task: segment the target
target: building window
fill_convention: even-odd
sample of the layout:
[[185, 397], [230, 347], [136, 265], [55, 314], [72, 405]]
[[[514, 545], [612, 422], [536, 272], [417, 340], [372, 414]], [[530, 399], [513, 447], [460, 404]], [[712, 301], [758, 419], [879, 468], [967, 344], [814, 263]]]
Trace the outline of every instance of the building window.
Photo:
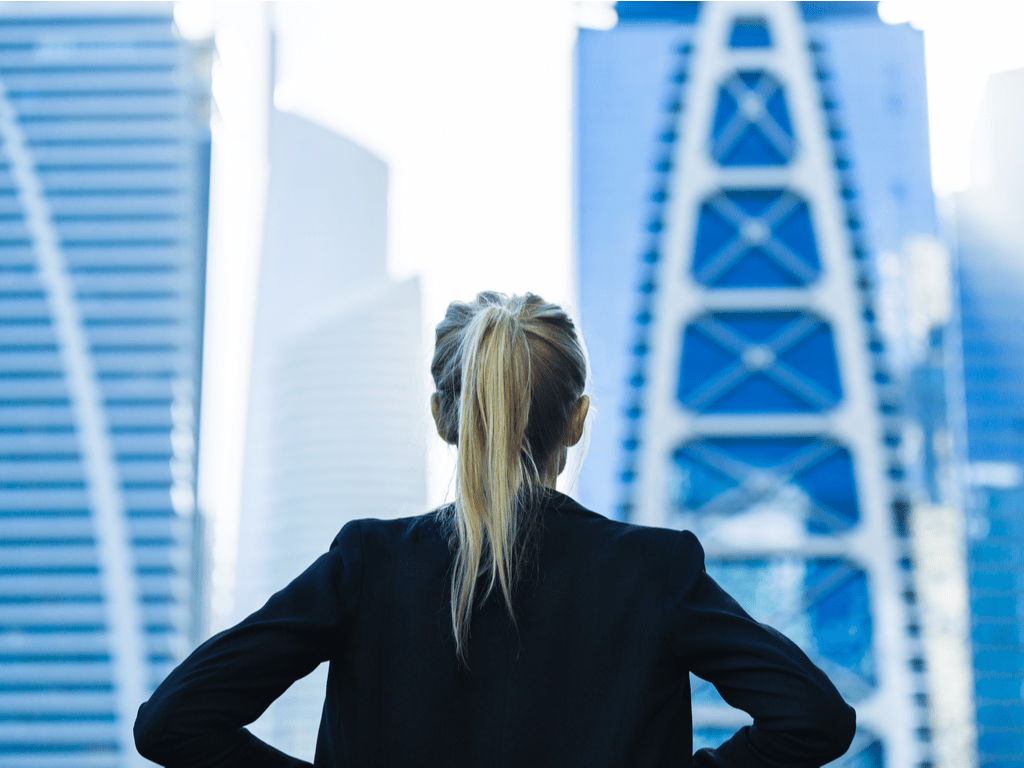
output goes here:
[[806, 285], [816, 280], [821, 270], [808, 205], [803, 199], [785, 190], [724, 190], [705, 201], [700, 210], [692, 265], [694, 277], [700, 283], [714, 287], [781, 287]]
[[735, 20], [730, 36], [729, 45], [735, 48], [746, 48], [767, 47], [771, 46], [771, 41], [768, 26], [765, 19], [756, 17], [750, 18], [740, 17]]
[[808, 436], [788, 437], [730, 437], [702, 438], [678, 448], [673, 454], [672, 493], [677, 510], [699, 516], [701, 528], [709, 528], [722, 521], [729, 527], [729, 519], [746, 514], [767, 515], [783, 526], [800, 527], [814, 534], [840, 534], [852, 528], [860, 517], [851, 455], [845, 448], [826, 439]]
[[720, 164], [727, 166], [751, 166], [782, 165], [788, 163], [794, 153], [794, 136], [781, 84], [772, 76], [762, 71], [749, 71], [735, 73], [721, 86], [712, 131], [711, 154]]
[[716, 413], [802, 413], [823, 411], [835, 406], [842, 396], [831, 329], [821, 319], [804, 312], [718, 312], [705, 315], [685, 328], [677, 397], [684, 406], [697, 412]]
[[877, 686], [876, 668], [872, 648], [872, 625], [866, 573], [847, 561], [836, 558], [808, 559], [784, 556], [780, 557], [751, 559], [707, 560], [707, 572], [757, 620], [770, 624], [791, 638], [819, 666], [826, 672], [847, 700], [858, 701], [870, 695]]

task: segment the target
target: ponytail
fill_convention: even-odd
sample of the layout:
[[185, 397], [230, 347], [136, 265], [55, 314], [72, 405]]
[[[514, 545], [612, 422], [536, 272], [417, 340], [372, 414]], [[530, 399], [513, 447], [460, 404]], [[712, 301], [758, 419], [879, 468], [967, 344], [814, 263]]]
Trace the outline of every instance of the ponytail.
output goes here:
[[[474, 605], [498, 587], [514, 620], [513, 595], [525, 531], [535, 492], [541, 485], [541, 472], [558, 446], [574, 402], [582, 395], [587, 367], [571, 321], [561, 309], [530, 294], [508, 298], [498, 293], [481, 293], [472, 305], [453, 303], [438, 329], [432, 372], [437, 386], [438, 427], [447, 441], [458, 445], [457, 492], [452, 523], [453, 568], [451, 587], [451, 617], [457, 655], [464, 661]], [[481, 575], [487, 580], [478, 594], [478, 583]]]
[[521, 508], [519, 496], [524, 483], [537, 481], [537, 473], [524, 438], [529, 419], [531, 387], [529, 346], [517, 319], [505, 308], [493, 305], [478, 313], [468, 327], [463, 341], [462, 390], [459, 405], [459, 447], [457, 467], [456, 531], [460, 545], [456, 553], [452, 585], [452, 618], [459, 654], [467, 634], [479, 573], [488, 573], [487, 594], [498, 584], [507, 604], [511, 607], [515, 544]]

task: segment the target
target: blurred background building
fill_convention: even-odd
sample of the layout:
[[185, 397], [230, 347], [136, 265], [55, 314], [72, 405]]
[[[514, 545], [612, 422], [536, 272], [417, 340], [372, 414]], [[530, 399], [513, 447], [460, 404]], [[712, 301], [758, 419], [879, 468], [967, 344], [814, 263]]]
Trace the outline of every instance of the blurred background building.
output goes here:
[[[951, 366], [951, 376], [963, 379], [952, 402], [964, 406], [955, 412], [960, 432], [967, 436], [959, 447], [967, 460], [967, 533], [979, 756], [982, 765], [1012, 765], [1024, 759], [1024, 635], [1024, 491], [1021, 468], [1024, 464], [1024, 235], [1021, 224], [1024, 201], [1024, 145], [1019, 128], [1024, 120], [1024, 69], [990, 76], [972, 142], [970, 188], [955, 196], [948, 218], [949, 240], [953, 243], [963, 364]], [[952, 338], [952, 348], [959, 351], [960, 339]]]
[[[425, 457], [421, 434], [415, 428], [427, 403], [420, 381], [420, 307], [417, 281], [390, 282], [385, 269], [387, 222], [387, 168], [380, 159], [350, 141], [304, 119], [273, 110], [270, 115], [268, 196], [256, 311], [235, 599], [236, 622], [255, 610], [324, 553], [339, 529], [349, 520], [368, 517], [391, 518], [425, 511]], [[312, 762], [326, 684], [326, 666], [291, 687], [252, 727], [255, 733], [286, 752]]]
[[[617, 25], [609, 31], [581, 30], [577, 45], [577, 231], [581, 319], [593, 366], [595, 398], [604, 413], [579, 484], [582, 503], [634, 522], [694, 529], [706, 547], [709, 571], [758, 617], [792, 636], [858, 708], [860, 730], [852, 749], [836, 766], [963, 766], [975, 763], [962, 504], [947, 391], [959, 378], [946, 373], [956, 347], [944, 337], [952, 318], [948, 255], [938, 235], [929, 166], [923, 47], [920, 31], [879, 21], [876, 3], [749, 3], [619, 2]], [[745, 720], [702, 681], [693, 679], [696, 744], [715, 745]]]
[[173, 32], [172, 4], [4, 3], [0, 8], [0, 509], [0, 764], [7, 766], [123, 766], [139, 762], [130, 732], [139, 703], [204, 634], [203, 524], [194, 502], [202, 337], [210, 145], [210, 44], [185, 42]]

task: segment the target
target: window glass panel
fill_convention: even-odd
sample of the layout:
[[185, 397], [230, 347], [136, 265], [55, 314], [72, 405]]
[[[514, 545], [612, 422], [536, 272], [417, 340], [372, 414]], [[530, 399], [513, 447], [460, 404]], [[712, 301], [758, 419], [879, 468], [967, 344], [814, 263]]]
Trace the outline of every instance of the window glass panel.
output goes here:
[[684, 332], [678, 398], [684, 406], [698, 412], [719, 413], [750, 413], [819, 412], [833, 407], [842, 396], [831, 331], [828, 325], [813, 315], [797, 312], [722, 312], [706, 315], [688, 326]]
[[670, 494], [681, 526], [694, 530], [700, 537], [735, 538], [734, 529], [744, 525], [752, 530], [769, 518], [775, 519], [775, 525], [817, 534], [836, 534], [849, 530], [860, 518], [851, 456], [846, 449], [828, 440], [812, 437], [739, 437], [735, 438], [706, 438], [689, 443], [674, 451]]
[[799, 197], [784, 190], [725, 190], [706, 200], [700, 209], [692, 266], [695, 279], [702, 284], [717, 287], [774, 287], [806, 285], [816, 280], [821, 271], [807, 203]]
[[[1017, 761], [1024, 752], [1024, 732], [989, 732], [985, 730], [986, 723], [979, 718], [979, 725], [978, 746], [982, 754], [1003, 755], [1014, 758], [1014, 765], [1020, 765]], [[986, 762], [985, 767], [998, 765], [998, 764]]]
[[865, 572], [848, 562], [837, 559], [803, 559], [796, 556], [737, 560], [707, 560], [707, 572], [748, 611], [753, 618], [779, 630], [792, 640], [827, 674], [847, 700], [858, 701], [871, 694], [876, 686], [876, 673], [872, 647], [872, 619], [869, 606], [867, 578]]
[[736, 72], [721, 86], [712, 129], [711, 154], [720, 163], [727, 166], [766, 165], [783, 165], [790, 160], [794, 151], [793, 132], [781, 84], [772, 76], [762, 71]]
[[766, 47], [771, 46], [771, 40], [766, 19], [757, 17], [749, 18], [740, 17], [735, 20], [730, 36], [729, 46], [739, 48]]

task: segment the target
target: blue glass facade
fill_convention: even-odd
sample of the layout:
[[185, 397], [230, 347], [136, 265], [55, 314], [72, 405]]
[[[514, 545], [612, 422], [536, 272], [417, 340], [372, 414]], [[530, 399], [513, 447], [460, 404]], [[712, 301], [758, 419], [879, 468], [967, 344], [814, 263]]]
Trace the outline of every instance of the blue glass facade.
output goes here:
[[721, 437], [701, 439], [679, 448], [673, 456], [679, 475], [671, 483], [677, 491], [673, 502], [679, 510], [693, 510], [702, 517], [728, 513], [770, 499], [782, 487], [793, 487], [807, 496], [805, 526], [810, 533], [834, 534], [850, 530], [859, 520], [860, 516], [851, 454], [842, 445], [819, 437]]
[[753, 190], [725, 190], [708, 199], [701, 208], [692, 266], [696, 281], [706, 285], [720, 287], [763, 287], [807, 285], [817, 279], [820, 267], [807, 203], [798, 196], [784, 190], [757, 189]]
[[761, 166], [784, 165], [791, 159], [795, 148], [793, 134], [782, 86], [772, 75], [764, 71], [738, 71], [719, 87], [717, 105], [711, 133], [711, 154], [723, 166]]
[[[922, 87], [912, 115], [897, 114], [924, 147], [882, 167], [861, 162], [881, 121], [852, 116], [863, 108], [850, 94], [880, 88], [862, 83], [894, 68], [889, 56], [915, 76], [924, 74], [919, 35], [905, 48], [907, 29], [886, 27], [870, 3], [743, 4], [618, 3], [620, 25], [610, 32], [581, 31], [577, 51], [578, 238], [582, 327], [590, 348], [599, 414], [579, 494], [587, 504], [635, 522], [691, 528], [704, 542], [710, 572], [758, 618], [791, 635], [866, 715], [844, 766], [927, 765], [929, 758], [926, 694], [914, 603], [913, 564], [905, 538], [910, 504], [902, 484], [898, 406], [875, 317], [871, 262], [876, 232], [886, 246], [916, 232], [934, 232]], [[708, 684], [693, 680], [696, 746], [714, 744], [740, 723]], [[895, 196], [914, 214], [897, 221], [890, 216]], [[855, 50], [854, 41], [882, 41]]]
[[[684, 89], [688, 75], [698, 3], [618, 3], [619, 26], [609, 32], [580, 29], [576, 51], [576, 232], [581, 323], [591, 363], [595, 426], [577, 492], [582, 503], [605, 514], [619, 516], [621, 460], [620, 442], [629, 440], [623, 418], [633, 405], [625, 401], [635, 351], [646, 347], [635, 334], [633, 322], [644, 323], [650, 319], [637, 304], [637, 289], [654, 290], [654, 282], [646, 279], [645, 267], [658, 259], [657, 244], [668, 194], [663, 181], [671, 165], [669, 156], [677, 131], [667, 118], [682, 107]], [[650, 23], [650, 12], [668, 16], [663, 23]]]
[[733, 313], [720, 312], [702, 317], [687, 326], [684, 335], [679, 382], [678, 399], [687, 407], [698, 412], [721, 413], [806, 412], [827, 410], [840, 402], [841, 390], [832, 335], [827, 323], [809, 314], [797, 312], [755, 312]]
[[195, 453], [198, 419], [209, 168], [209, 68], [212, 50], [187, 44], [174, 32], [171, 4], [8, 4], [0, 8], [0, 601], [0, 764], [7, 766], [120, 766], [136, 763], [130, 732], [135, 707], [194, 643], [200, 624], [201, 519], [195, 509]]
[[1024, 392], [1021, 387], [1024, 355], [1024, 270], [1024, 238], [1020, 231], [1019, 213], [1024, 197], [1020, 182], [1024, 158], [1019, 139], [1020, 104], [1024, 103], [1024, 69], [991, 76], [975, 134], [971, 188], [957, 196], [951, 228], [957, 252], [956, 276], [962, 350], [963, 393], [967, 459], [971, 462], [973, 486], [968, 497], [968, 549], [979, 761], [982, 768], [1024, 765], [1024, 489], [1021, 482], [1024, 463]]

